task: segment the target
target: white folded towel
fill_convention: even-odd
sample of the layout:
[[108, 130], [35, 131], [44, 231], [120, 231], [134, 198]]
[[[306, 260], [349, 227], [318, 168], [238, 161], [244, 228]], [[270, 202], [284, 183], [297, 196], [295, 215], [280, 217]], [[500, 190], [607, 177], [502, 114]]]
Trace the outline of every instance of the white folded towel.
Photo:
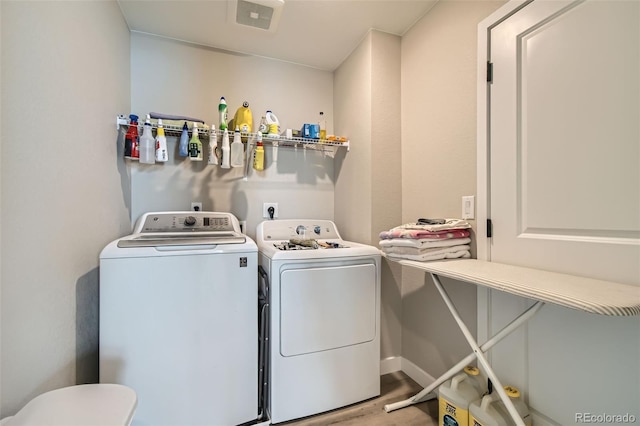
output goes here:
[[395, 246], [387, 247], [383, 247], [382, 250], [384, 253], [398, 255], [420, 255], [431, 254], [446, 253], [453, 252], [461, 250], [469, 250], [471, 246], [462, 244], [464, 245], [459, 245], [447, 247], [433, 248], [428, 248], [402, 247]]
[[439, 249], [434, 249], [422, 254], [416, 255], [407, 254], [385, 253], [389, 258], [396, 259], [403, 259], [421, 261], [428, 261], [459, 258], [470, 258], [470, 248], [467, 244], [463, 246], [457, 246]]
[[380, 240], [379, 243], [380, 247], [384, 250], [389, 247], [411, 247], [419, 249], [441, 247], [447, 247], [459, 245], [464, 245], [470, 243], [471, 239], [469, 238], [459, 238], [436, 240], [438, 239], [417, 239], [395, 238], [393, 239]]

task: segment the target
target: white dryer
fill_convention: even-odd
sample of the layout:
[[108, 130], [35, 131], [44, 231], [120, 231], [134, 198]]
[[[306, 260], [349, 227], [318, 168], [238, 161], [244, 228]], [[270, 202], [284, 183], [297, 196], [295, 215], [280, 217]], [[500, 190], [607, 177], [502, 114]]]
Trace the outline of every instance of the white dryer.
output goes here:
[[259, 252], [259, 264], [269, 281], [270, 331], [269, 341], [268, 406], [272, 423], [278, 423], [323, 412], [378, 396], [380, 392], [380, 251], [375, 247], [342, 240], [334, 223], [327, 220], [271, 220], [258, 224], [256, 236]]
[[237, 219], [229, 213], [203, 212], [163, 212], [144, 214], [136, 224], [133, 234], [114, 241], [105, 247], [100, 256], [100, 343], [99, 358], [100, 382], [123, 384], [134, 389], [138, 397], [138, 407], [132, 425], [235, 425], [256, 420], [258, 416], [257, 245], [241, 233]]

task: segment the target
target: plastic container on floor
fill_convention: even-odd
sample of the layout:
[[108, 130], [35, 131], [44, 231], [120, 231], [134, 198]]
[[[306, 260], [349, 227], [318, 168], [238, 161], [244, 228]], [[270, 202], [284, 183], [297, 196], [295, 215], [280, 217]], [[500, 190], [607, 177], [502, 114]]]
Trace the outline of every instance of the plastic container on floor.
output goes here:
[[473, 367], [466, 367], [465, 370], [440, 386], [438, 391], [439, 397], [439, 426], [467, 426], [469, 421], [469, 407], [472, 402], [481, 398], [484, 392], [478, 384], [479, 371]]

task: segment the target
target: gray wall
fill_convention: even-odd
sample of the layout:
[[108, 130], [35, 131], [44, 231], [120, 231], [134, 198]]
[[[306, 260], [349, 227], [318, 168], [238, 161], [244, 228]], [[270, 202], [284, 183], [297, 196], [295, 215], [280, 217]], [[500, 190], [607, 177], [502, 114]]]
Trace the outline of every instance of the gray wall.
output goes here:
[[[336, 95], [335, 102], [336, 128], [349, 135], [353, 143], [349, 155], [336, 174], [335, 203], [335, 213], [336, 221], [346, 239], [377, 245], [379, 232], [397, 225], [401, 219], [400, 104], [400, 37], [372, 30], [358, 47], [335, 72], [334, 88]], [[382, 265], [381, 326], [381, 359], [400, 356], [401, 344], [401, 327], [400, 268], [383, 259]]]
[[111, 239], [128, 232], [129, 224], [126, 203], [128, 184], [119, 173], [124, 169], [117, 153], [115, 115], [129, 109], [129, 33], [116, 2], [23, 2], [1, 1], [1, 117], [2, 121], [1, 170], [1, 344], [0, 387], [2, 392], [0, 416], [10, 415], [36, 395], [48, 390], [76, 383], [95, 382], [97, 378], [98, 322], [98, 254]]
[[[476, 194], [476, 98], [477, 24], [504, 3], [503, 2], [481, 1], [440, 1], [403, 36], [401, 65], [402, 75], [402, 222], [410, 222], [422, 217], [461, 217], [461, 196]], [[402, 356], [436, 377], [469, 353], [469, 348], [429, 278], [425, 278], [425, 274], [404, 268], [402, 278]], [[476, 328], [476, 287], [449, 280], [442, 280], [471, 330]]]
[[[277, 115], [283, 130], [287, 128], [298, 129], [305, 123], [317, 123], [320, 110], [325, 113], [329, 133], [333, 133], [333, 73], [280, 61], [233, 53], [132, 32], [131, 39], [131, 111], [142, 117], [151, 111], [199, 118], [210, 124], [219, 125], [218, 109], [219, 97], [224, 96], [227, 102], [230, 120], [244, 100], [249, 101], [255, 127], [268, 108]], [[278, 202], [279, 218], [308, 218], [333, 219], [334, 205], [334, 153], [301, 148], [279, 147], [275, 163], [271, 145], [265, 143], [265, 171], [250, 170], [247, 179], [243, 179], [243, 168], [224, 169], [206, 164], [206, 160], [199, 163], [177, 156], [176, 137], [168, 138], [170, 160], [167, 164], [143, 165], [136, 162], [127, 162], [132, 187], [131, 212], [133, 221], [146, 211], [172, 210], [189, 210], [191, 201], [202, 201], [204, 210], [228, 211], [247, 222], [248, 235], [254, 238], [256, 225], [262, 220], [263, 202]], [[346, 148], [338, 148], [339, 155], [346, 155]]]

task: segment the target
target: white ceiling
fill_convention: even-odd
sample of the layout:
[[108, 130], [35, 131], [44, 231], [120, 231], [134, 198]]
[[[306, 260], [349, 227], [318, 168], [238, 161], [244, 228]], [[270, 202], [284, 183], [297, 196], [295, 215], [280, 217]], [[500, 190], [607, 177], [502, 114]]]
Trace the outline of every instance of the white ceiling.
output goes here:
[[172, 0], [168, 1], [132, 0], [117, 0], [131, 31], [148, 33], [230, 51], [268, 57], [330, 71], [335, 70], [357, 46], [371, 28], [401, 36], [435, 4], [438, 0], [285, 0], [277, 31], [273, 33], [227, 21], [227, 0]]

